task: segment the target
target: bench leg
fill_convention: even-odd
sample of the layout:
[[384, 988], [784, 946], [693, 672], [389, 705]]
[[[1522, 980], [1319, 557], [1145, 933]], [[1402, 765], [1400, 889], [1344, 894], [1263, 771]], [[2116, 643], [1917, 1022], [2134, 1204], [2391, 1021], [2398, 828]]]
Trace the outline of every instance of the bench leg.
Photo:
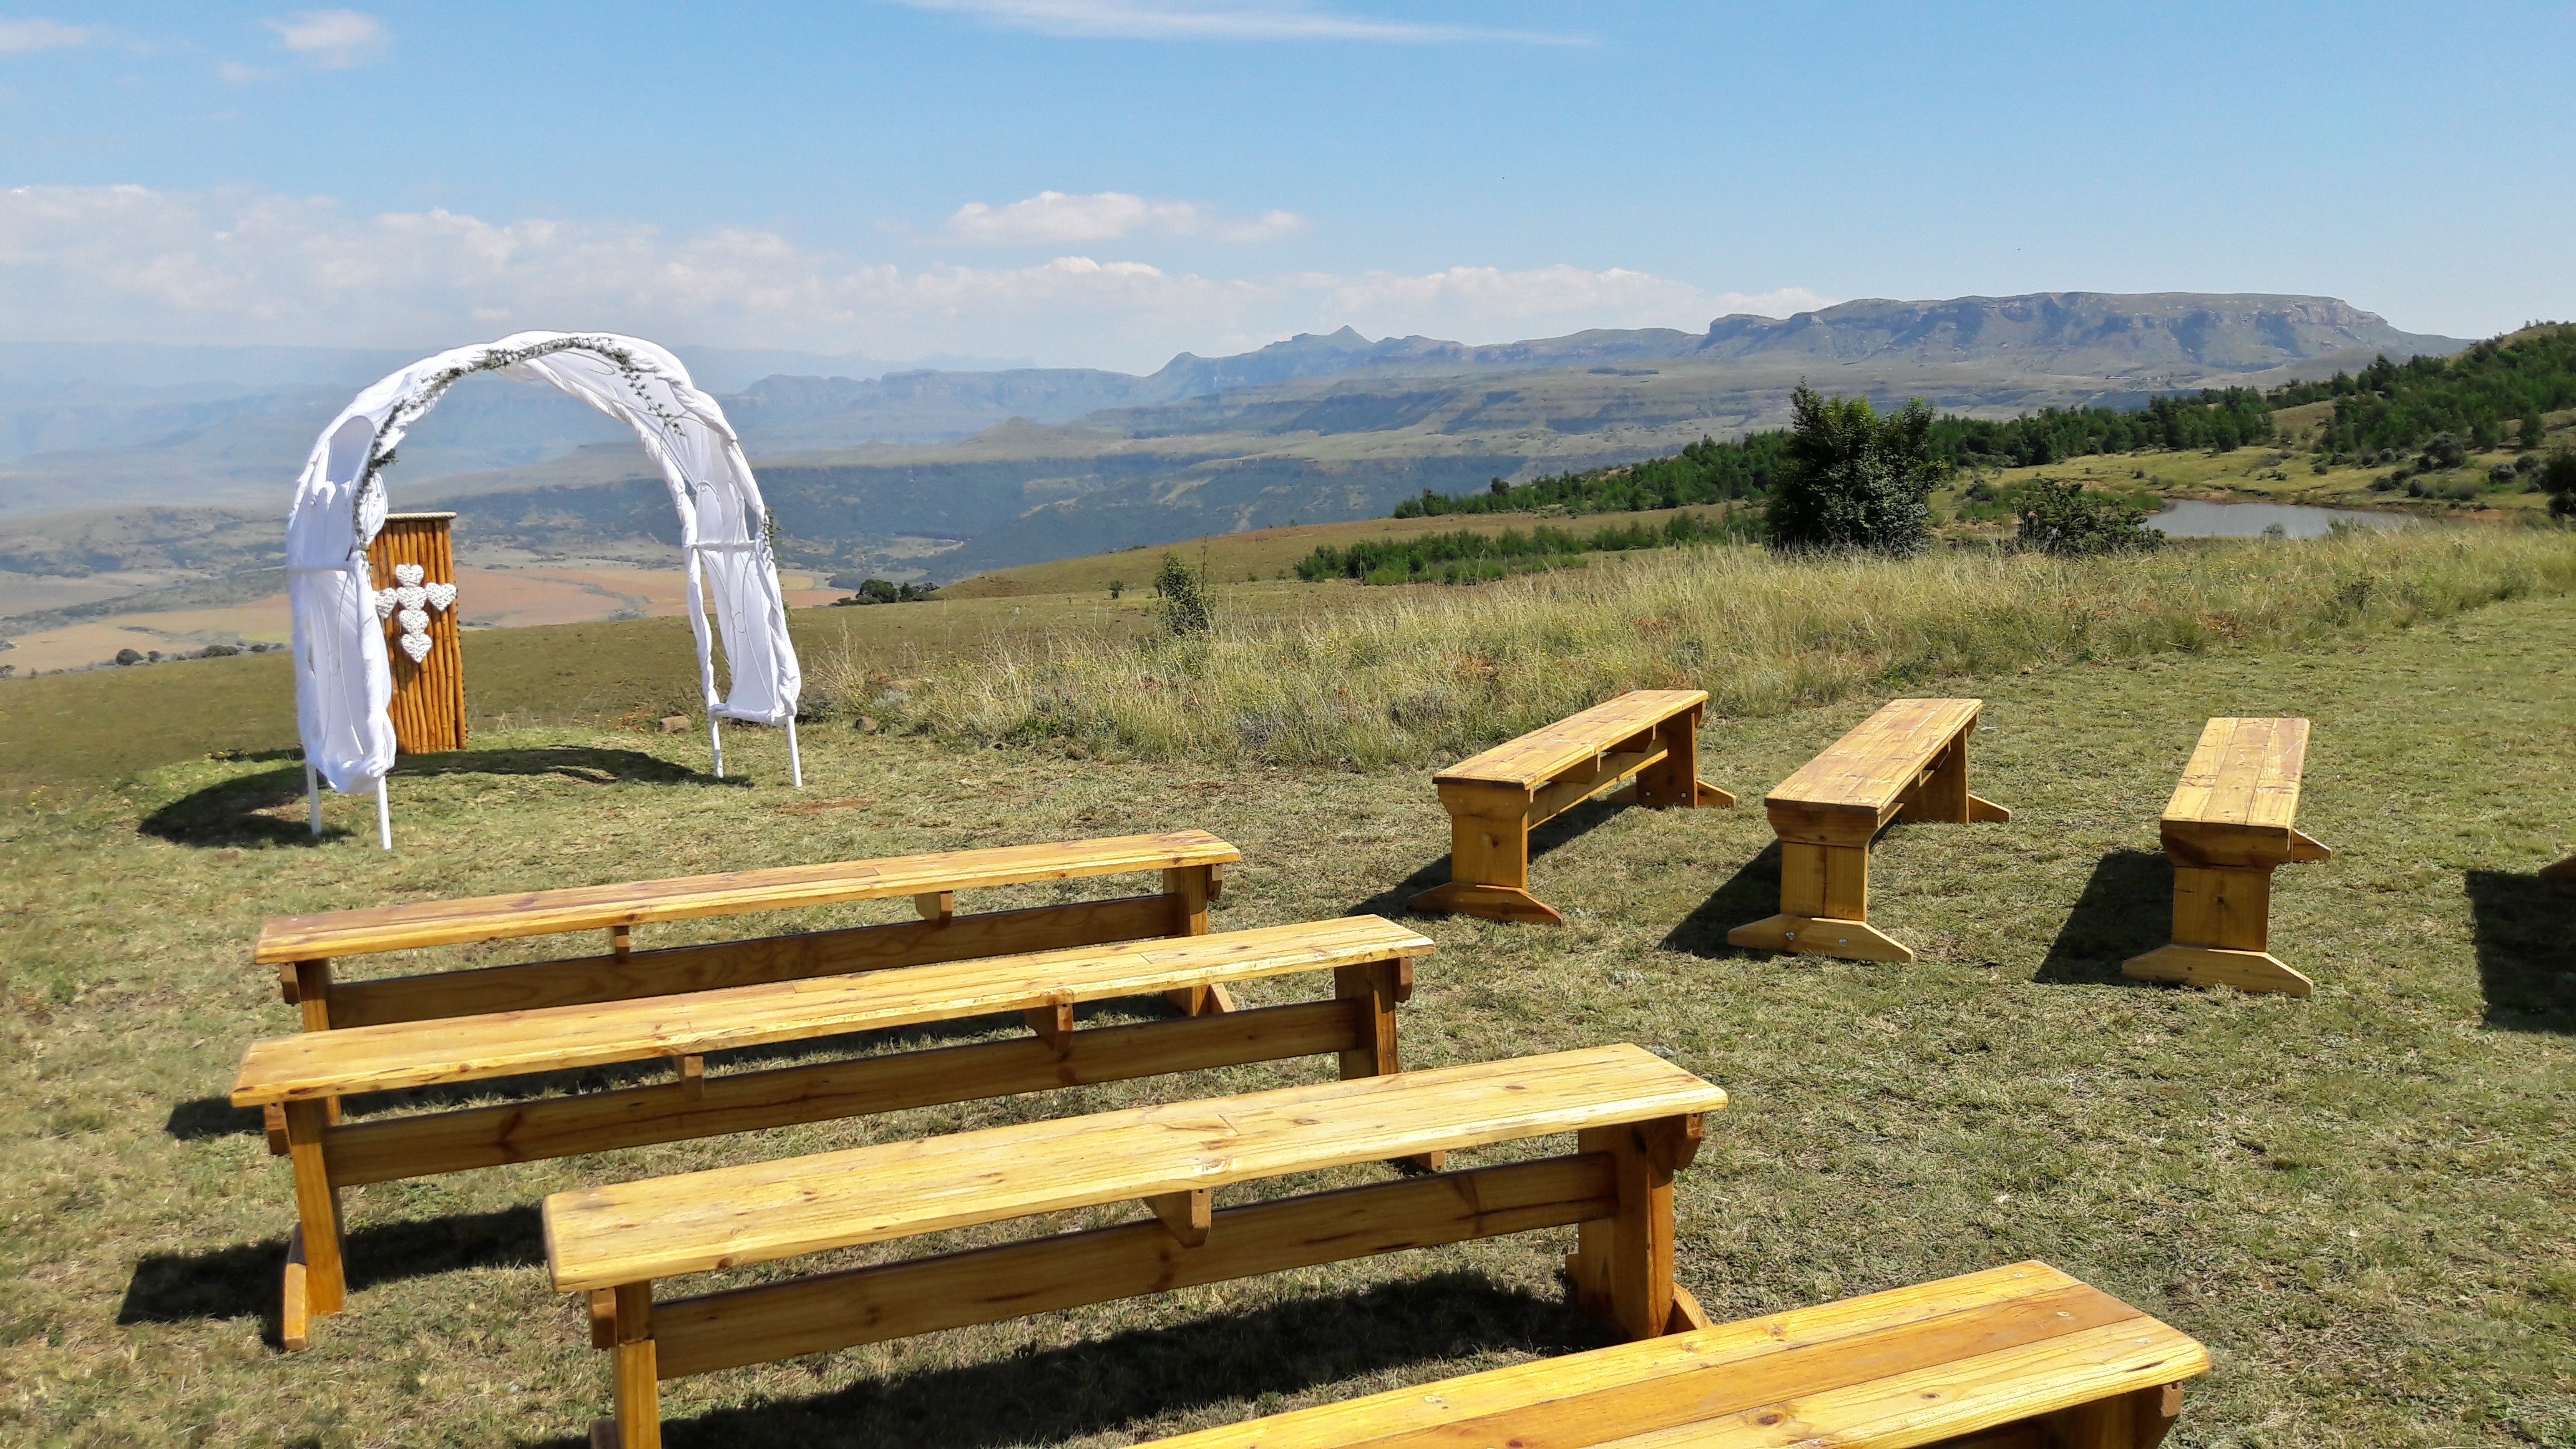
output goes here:
[[[1215, 894], [1215, 866], [1170, 868], [1163, 872], [1164, 893], [1174, 898], [1176, 917], [1172, 934], [1187, 936], [1206, 935], [1209, 930], [1209, 904]], [[1176, 988], [1165, 993], [1167, 1000], [1190, 1017], [1234, 1011], [1236, 1007], [1230, 995], [1221, 984]]]
[[658, 1403], [658, 1369], [656, 1344], [652, 1336], [650, 1282], [615, 1287], [612, 1326], [615, 1418], [595, 1423], [590, 1438], [595, 1449], [660, 1449], [662, 1442]]
[[1528, 824], [1525, 815], [1499, 816], [1452, 812], [1452, 882], [1415, 895], [1407, 903], [1408, 910], [1432, 914], [1465, 914], [1501, 921], [1540, 924], [1563, 924], [1563, 915], [1528, 893]]
[[[299, 1007], [302, 1028], [306, 1031], [322, 1031], [331, 1029], [329, 1002], [332, 984], [331, 963], [327, 957], [289, 962], [281, 971], [282, 981], [291, 977], [292, 987], [286, 999]], [[326, 1098], [328, 1124], [337, 1125], [342, 1121], [341, 1103], [337, 1097]]]
[[2046, 1449], [2157, 1449], [2180, 1415], [2182, 1395], [2180, 1383], [2125, 1394], [2049, 1414], [2040, 1420]]
[[1690, 1319], [1676, 1313], [1672, 1176], [1697, 1149], [1698, 1118], [1669, 1118], [1645, 1123], [1584, 1130], [1578, 1134], [1578, 1151], [1610, 1156], [1619, 1197], [1615, 1216], [1583, 1222], [1578, 1229], [1578, 1248], [1565, 1265], [1579, 1307], [1631, 1340], [1660, 1336]]
[[2576, 883], [2576, 854], [2539, 869], [2537, 873], [2539, 879]]
[[1970, 787], [1970, 735], [1963, 732], [1951, 741], [1936, 760], [1930, 774], [1900, 810], [1898, 819], [1911, 822], [1974, 823], [2002, 823], [2011, 820], [2011, 810], [1972, 794]]
[[1727, 941], [1738, 948], [1834, 956], [1838, 958], [1904, 964], [1915, 959], [1912, 950], [1867, 924], [1869, 851], [1866, 845], [1829, 845], [1783, 840], [1782, 851], [1781, 914], [1730, 930]]
[[[1400, 960], [1335, 967], [1335, 995], [1340, 999], [1357, 1003], [1361, 1020], [1360, 1044], [1339, 1053], [1339, 1074], [1345, 1080], [1400, 1073], [1396, 1008], [1404, 996], [1404, 965]], [[1412, 1155], [1398, 1160], [1429, 1171], [1439, 1171], [1446, 1165], [1445, 1151]]]
[[1657, 737], [1667, 751], [1665, 759], [1640, 771], [1635, 778], [1635, 803], [1651, 808], [1733, 807], [1734, 796], [1698, 780], [1696, 764], [1696, 715], [1686, 712], [1657, 727]]
[[338, 1190], [330, 1185], [324, 1138], [330, 1113], [328, 1104], [320, 1101], [296, 1101], [284, 1106], [287, 1153], [292, 1167], [299, 1222], [292, 1238], [282, 1287], [281, 1342], [292, 1352], [308, 1347], [311, 1320], [341, 1312], [345, 1304], [345, 1276]]
[[2268, 952], [2268, 918], [2272, 867], [2209, 867], [2175, 863], [2172, 943], [2123, 963], [2123, 975], [2133, 979], [2197, 985], [2222, 985], [2250, 991], [2281, 993], [2303, 998], [2312, 994], [2312, 982]]

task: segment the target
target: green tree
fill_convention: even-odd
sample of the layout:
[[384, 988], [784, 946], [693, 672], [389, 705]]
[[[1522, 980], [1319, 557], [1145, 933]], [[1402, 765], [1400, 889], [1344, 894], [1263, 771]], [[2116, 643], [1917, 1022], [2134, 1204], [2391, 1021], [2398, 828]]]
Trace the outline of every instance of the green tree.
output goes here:
[[2563, 447], [2551, 454], [2540, 470], [2538, 482], [2551, 497], [2550, 510], [2553, 517], [2576, 518], [2576, 452]]
[[2519, 422], [2517, 446], [2524, 451], [2536, 450], [2542, 445], [2545, 429], [2545, 422], [2539, 410], [2533, 409], [2525, 413]]
[[1786, 464], [1774, 484], [1768, 519], [1772, 546], [1782, 549], [1863, 549], [1898, 554], [1919, 552], [1932, 538], [1928, 496], [1943, 472], [1929, 444], [1935, 414], [1919, 397], [1882, 419], [1865, 397], [1823, 397], [1802, 381], [1792, 395], [1793, 421], [1786, 449]]
[[1206, 632], [1212, 627], [1213, 610], [1204, 570], [1191, 568], [1176, 552], [1166, 552], [1162, 557], [1154, 583], [1155, 592], [1161, 602], [1166, 629], [1176, 637]]
[[2164, 543], [2164, 535], [2143, 525], [2144, 510], [2112, 495], [2087, 491], [2079, 482], [2036, 478], [2023, 490], [2018, 509], [2020, 546], [2063, 558], [2150, 551]]

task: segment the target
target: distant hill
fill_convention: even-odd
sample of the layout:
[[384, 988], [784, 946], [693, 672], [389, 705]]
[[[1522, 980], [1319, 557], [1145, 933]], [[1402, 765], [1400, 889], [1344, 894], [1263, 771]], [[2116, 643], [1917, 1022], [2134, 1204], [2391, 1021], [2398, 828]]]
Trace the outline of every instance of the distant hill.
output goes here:
[[[792, 563], [952, 582], [984, 570], [1218, 533], [1381, 516], [1402, 498], [1670, 454], [1692, 441], [1780, 425], [1798, 380], [1892, 404], [1918, 395], [1951, 412], [1996, 419], [2049, 406], [2135, 407], [2165, 392], [2317, 379], [2375, 356], [2448, 355], [2465, 342], [2406, 333], [2335, 298], [2265, 295], [2048, 293], [1924, 302], [1857, 301], [1781, 319], [1730, 315], [1699, 331], [1615, 328], [1481, 346], [1416, 336], [1370, 340], [1348, 327], [1214, 359], [1183, 353], [1150, 375], [1073, 368], [909, 369], [862, 376], [788, 370], [867, 362], [776, 353], [688, 354], [712, 385], [727, 368], [788, 364], [719, 393], [758, 469]], [[0, 515], [192, 502], [278, 509], [312, 436], [349, 391], [404, 358], [324, 349], [230, 349], [253, 388], [222, 391], [223, 349], [103, 350], [10, 357], [0, 380], [57, 370], [43, 396], [0, 390]], [[662, 485], [618, 427], [547, 390], [473, 379], [416, 430], [393, 480], [398, 505], [457, 507], [460, 543], [562, 553], [675, 538]], [[88, 522], [84, 538], [119, 536]]]

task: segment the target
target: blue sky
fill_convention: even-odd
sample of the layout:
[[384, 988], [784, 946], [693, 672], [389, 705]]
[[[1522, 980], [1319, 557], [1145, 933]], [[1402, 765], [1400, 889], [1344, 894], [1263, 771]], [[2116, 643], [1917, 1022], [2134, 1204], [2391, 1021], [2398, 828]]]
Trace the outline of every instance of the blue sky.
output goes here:
[[1493, 341], [1596, 325], [1701, 327], [1727, 309], [1782, 313], [1832, 300], [2066, 289], [2300, 292], [2339, 295], [2408, 329], [2476, 336], [2576, 307], [2576, 8], [1562, 5], [1332, 0], [865, 0], [826, 5], [78, 5], [0, 0], [0, 337], [440, 346], [525, 326], [617, 327], [676, 342], [912, 355], [941, 351], [1136, 368], [1338, 325]]

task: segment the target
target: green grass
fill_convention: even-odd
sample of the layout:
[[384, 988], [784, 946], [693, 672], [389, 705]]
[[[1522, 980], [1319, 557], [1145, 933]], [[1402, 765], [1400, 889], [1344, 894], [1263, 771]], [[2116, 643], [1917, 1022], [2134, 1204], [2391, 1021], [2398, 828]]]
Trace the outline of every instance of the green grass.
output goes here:
[[[2576, 893], [2529, 876], [2576, 840], [2576, 599], [2527, 597], [2381, 634], [1919, 680], [1922, 689], [1986, 697], [1977, 788], [2017, 810], [2009, 826], [1898, 826], [1878, 844], [1874, 917], [1923, 956], [1905, 968], [1735, 954], [1724, 930], [1773, 909], [1775, 855], [1759, 809], [1658, 813], [1587, 806], [1542, 832], [1535, 889], [1571, 916], [1562, 930], [1417, 919], [1439, 945], [1403, 1018], [1407, 1062], [1426, 1066], [1626, 1039], [1663, 1048], [1734, 1095], [1679, 1192], [1682, 1280], [1727, 1319], [2039, 1256], [2168, 1319], [2216, 1351], [2173, 1443], [2201, 1449], [2403, 1449], [2576, 1444], [2576, 1137]], [[0, 815], [1, 1080], [0, 1442], [35, 1445], [569, 1445], [606, 1403], [606, 1372], [573, 1304], [547, 1290], [530, 1206], [547, 1190], [698, 1166], [1329, 1075], [1309, 1061], [949, 1108], [352, 1191], [354, 1308], [295, 1359], [266, 1347], [289, 1204], [287, 1169], [220, 1099], [246, 1042], [294, 1025], [247, 947], [266, 914], [822, 859], [1190, 826], [1240, 844], [1220, 929], [1385, 909], [1439, 874], [1446, 822], [1420, 772], [1082, 759], [815, 727], [806, 736], [809, 790], [789, 792], [776, 736], [743, 731], [732, 785], [705, 780], [695, 739], [524, 729], [394, 778], [400, 852], [371, 849], [363, 801], [332, 800], [332, 839], [302, 843], [293, 760], [190, 760]], [[1101, 1446], [1599, 1343], [1560, 1299], [1561, 1230], [1250, 1281], [673, 1383], [673, 1445]], [[2277, 712], [2316, 721], [2300, 824], [2338, 852], [2277, 879], [2276, 949], [2320, 984], [2309, 1002], [2124, 984], [2116, 961], [2161, 940], [2168, 887], [2153, 823], [2205, 715]], [[1707, 728], [1702, 773], [1750, 801], [1875, 706], [1860, 696]], [[891, 904], [772, 918], [779, 928], [897, 916]], [[518, 944], [437, 956], [476, 965], [535, 954]], [[648, 944], [715, 937], [704, 922], [647, 930]], [[1254, 1001], [1298, 999], [1311, 982], [1250, 987]]]

